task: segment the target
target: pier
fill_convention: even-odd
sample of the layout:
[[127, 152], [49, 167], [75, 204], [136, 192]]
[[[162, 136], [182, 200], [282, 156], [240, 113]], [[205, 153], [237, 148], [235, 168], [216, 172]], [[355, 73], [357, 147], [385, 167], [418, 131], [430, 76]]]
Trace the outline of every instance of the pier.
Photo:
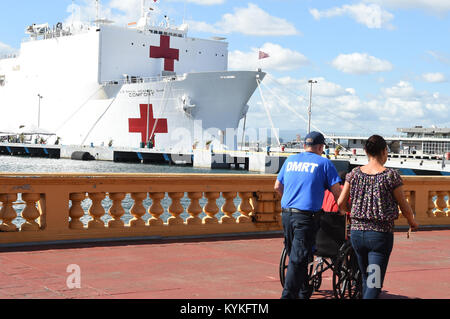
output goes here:
[[[0, 255], [0, 280], [1, 284], [0, 299], [134, 299], [145, 300], [145, 306], [152, 306], [151, 300], [171, 299], [192, 300], [200, 299], [202, 304], [211, 299], [231, 300], [278, 300], [282, 291], [278, 275], [278, 265], [284, 239], [279, 236], [254, 238], [225, 237], [206, 240], [144, 241], [121, 243], [111, 243], [38, 247], [15, 250], [4, 250]], [[416, 232], [408, 240], [404, 232], [395, 232], [394, 247], [390, 260], [383, 289], [380, 298], [385, 299], [450, 299], [450, 230]], [[332, 272], [328, 271], [323, 274], [322, 288], [313, 294], [312, 299], [332, 299]], [[66, 281], [71, 273], [67, 271], [69, 265], [78, 265], [81, 272], [80, 288], [69, 288]], [[172, 306], [163, 308], [167, 316], [174, 319], [177, 315]], [[338, 302], [333, 305], [347, 307], [346, 303]], [[302, 307], [310, 305], [315, 308], [317, 304], [304, 303]]]
[[[278, 275], [278, 263], [283, 245], [280, 198], [273, 190], [276, 175], [237, 175], [181, 174], [174, 175], [110, 174], [87, 175], [79, 174], [4, 174], [0, 176], [1, 223], [0, 228], [0, 279], [2, 283], [0, 298], [173, 298], [206, 299], [215, 298], [250, 299], [280, 298], [281, 290]], [[450, 219], [450, 177], [412, 177], [404, 177], [406, 198], [412, 207], [422, 231], [412, 234], [411, 239], [406, 239], [407, 222], [402, 215], [396, 223], [395, 245], [382, 298], [449, 298], [450, 273], [448, 260], [450, 239]], [[70, 264], [79, 266], [82, 272], [82, 283], [79, 289], [68, 288], [66, 281]], [[324, 276], [322, 289], [314, 294], [313, 298], [331, 298], [331, 273]]]

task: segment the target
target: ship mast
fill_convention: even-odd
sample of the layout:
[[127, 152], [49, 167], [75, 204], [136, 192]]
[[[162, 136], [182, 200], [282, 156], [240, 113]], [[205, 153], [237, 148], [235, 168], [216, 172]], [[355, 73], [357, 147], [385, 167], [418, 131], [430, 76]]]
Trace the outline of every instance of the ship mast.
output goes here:
[[99, 0], [95, 0], [96, 2], [96, 20], [95, 18], [96, 23], [96, 27], [98, 28], [100, 24], [99, 23], [99, 17], [100, 5]]
[[145, 0], [141, 0], [141, 18], [145, 18]]

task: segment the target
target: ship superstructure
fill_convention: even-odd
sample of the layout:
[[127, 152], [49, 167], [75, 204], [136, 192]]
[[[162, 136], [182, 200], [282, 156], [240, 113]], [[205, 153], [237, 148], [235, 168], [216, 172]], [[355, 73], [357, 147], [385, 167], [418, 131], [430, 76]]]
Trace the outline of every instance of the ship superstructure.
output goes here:
[[160, 24], [153, 24], [151, 16], [154, 10], [143, 10], [140, 20], [125, 27], [109, 24], [107, 20], [97, 19], [93, 25], [65, 25], [61, 23], [51, 27], [47, 24], [31, 25], [25, 29], [29, 37], [22, 44], [18, 56], [0, 60], [0, 105], [2, 113], [0, 120], [0, 130], [14, 131], [23, 126], [32, 126], [52, 132], [65, 144], [84, 145], [113, 145], [117, 147], [153, 147], [160, 150], [191, 150], [193, 145], [201, 146], [212, 141], [225, 144], [227, 131], [236, 129], [248, 110], [247, 104], [257, 87], [257, 80], [262, 80], [266, 74], [259, 71], [228, 72], [228, 44], [222, 39], [201, 39], [188, 37], [188, 25], [172, 26], [167, 16]]

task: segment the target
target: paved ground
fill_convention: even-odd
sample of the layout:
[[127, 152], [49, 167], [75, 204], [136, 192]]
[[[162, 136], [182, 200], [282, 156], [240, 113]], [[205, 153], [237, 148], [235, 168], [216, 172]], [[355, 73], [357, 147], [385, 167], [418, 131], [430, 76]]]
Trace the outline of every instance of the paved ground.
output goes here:
[[[175, 299], [279, 299], [281, 291], [278, 275], [279, 260], [282, 247], [282, 238], [244, 239], [236, 239], [226, 238], [222, 240], [161, 243], [104, 244], [100, 246], [82, 245], [75, 247], [45, 247], [12, 251], [3, 250], [0, 254], [0, 298], [27, 299], [40, 298]], [[393, 253], [386, 278], [383, 298], [450, 298], [450, 230], [428, 231], [414, 233], [411, 239], [406, 239], [406, 233], [396, 233]], [[81, 289], [68, 289], [67, 280], [71, 274], [67, 272], [68, 265], [79, 265], [81, 273]], [[312, 298], [331, 298], [331, 275], [326, 273], [322, 290]]]

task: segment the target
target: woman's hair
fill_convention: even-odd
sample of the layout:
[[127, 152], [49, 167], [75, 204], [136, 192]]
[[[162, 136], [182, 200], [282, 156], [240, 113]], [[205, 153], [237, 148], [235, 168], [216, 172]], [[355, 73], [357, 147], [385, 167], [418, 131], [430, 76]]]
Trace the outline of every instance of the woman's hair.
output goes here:
[[340, 171], [338, 174], [341, 179], [341, 183], [339, 184], [343, 185], [345, 184], [347, 173], [346, 171]]
[[367, 154], [373, 157], [377, 157], [380, 156], [387, 146], [387, 144], [384, 138], [378, 135], [372, 135], [366, 142], [364, 148]]

